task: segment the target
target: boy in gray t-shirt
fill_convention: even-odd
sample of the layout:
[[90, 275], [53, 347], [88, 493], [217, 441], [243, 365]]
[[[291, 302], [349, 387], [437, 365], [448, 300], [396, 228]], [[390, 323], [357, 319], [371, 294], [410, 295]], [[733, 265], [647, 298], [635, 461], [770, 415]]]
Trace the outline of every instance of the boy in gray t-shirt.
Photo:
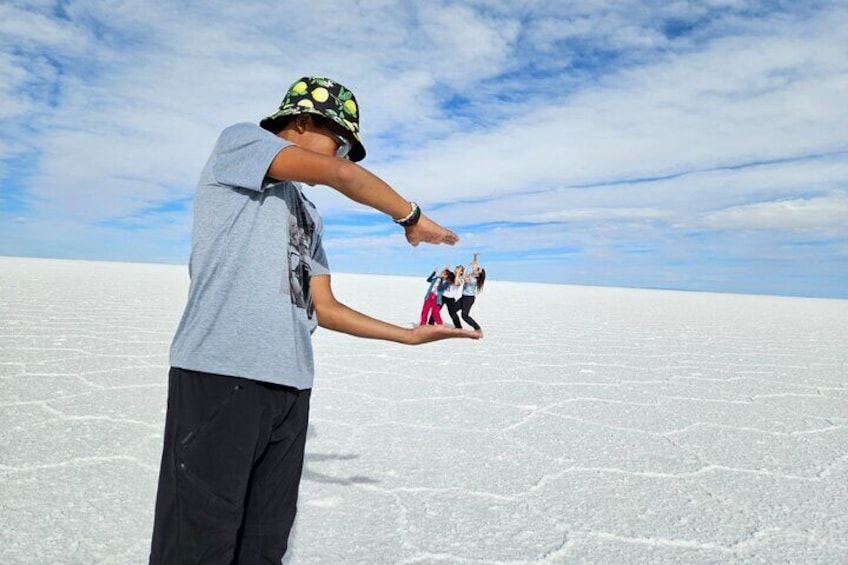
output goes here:
[[373, 319], [338, 302], [331, 291], [329, 264], [322, 244], [323, 222], [314, 205], [303, 195], [300, 183], [328, 185], [355, 201], [386, 213], [404, 228], [408, 243], [454, 244], [459, 237], [423, 215], [416, 204], [406, 201], [381, 179], [354, 163], [366, 157], [359, 131], [359, 110], [352, 92], [333, 80], [305, 76], [291, 86], [277, 110], [257, 125], [244, 123], [224, 129], [200, 177], [195, 198], [190, 271], [191, 283], [187, 304], [172, 344], [168, 404], [150, 563], [280, 563], [294, 519], [307, 430], [310, 392], [314, 376], [311, 336], [317, 326], [361, 337], [417, 344], [458, 337], [480, 339], [481, 333], [440, 326], [404, 328]]

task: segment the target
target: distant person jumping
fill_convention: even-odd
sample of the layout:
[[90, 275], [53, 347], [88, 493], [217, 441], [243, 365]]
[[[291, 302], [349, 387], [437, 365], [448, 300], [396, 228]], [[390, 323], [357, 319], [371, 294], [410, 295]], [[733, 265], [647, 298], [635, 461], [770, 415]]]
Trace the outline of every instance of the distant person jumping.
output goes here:
[[486, 275], [486, 271], [479, 266], [478, 257], [480, 253], [473, 253], [473, 262], [469, 265], [470, 269], [466, 268], [463, 280], [462, 296], [460, 303], [460, 309], [462, 313], [462, 319], [477, 331], [481, 331], [480, 325], [470, 316], [470, 312], [475, 302], [476, 298], [482, 291], [485, 283]]

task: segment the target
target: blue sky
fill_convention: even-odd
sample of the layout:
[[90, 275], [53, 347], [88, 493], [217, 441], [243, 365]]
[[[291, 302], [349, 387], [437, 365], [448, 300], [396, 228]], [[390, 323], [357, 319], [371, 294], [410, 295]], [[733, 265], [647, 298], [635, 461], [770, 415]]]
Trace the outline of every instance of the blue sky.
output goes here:
[[325, 217], [330, 264], [336, 271], [425, 275], [435, 266], [464, 262], [477, 250], [492, 279], [848, 298], [848, 37], [848, 5], [844, 1], [564, 2], [275, 2], [6, 1], [0, 5], [0, 255], [185, 263], [189, 253], [192, 196], [196, 179], [219, 131], [234, 122], [256, 121], [273, 110], [290, 82], [305, 73], [334, 77], [357, 94], [368, 158], [362, 163], [463, 238], [456, 247], [408, 247], [392, 222], [322, 187], [305, 189]]

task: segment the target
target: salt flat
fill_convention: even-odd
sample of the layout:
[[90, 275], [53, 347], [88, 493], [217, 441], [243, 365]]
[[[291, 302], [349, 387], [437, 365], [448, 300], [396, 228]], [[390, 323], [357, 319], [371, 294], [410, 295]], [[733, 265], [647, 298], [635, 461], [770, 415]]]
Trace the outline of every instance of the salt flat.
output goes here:
[[[447, 342], [412, 348], [318, 331], [315, 336], [317, 374], [299, 515], [288, 560], [290, 564], [744, 564], [848, 564], [848, 301], [522, 284], [490, 280], [473, 313], [486, 332], [485, 340]], [[186, 268], [173, 266], [0, 258], [0, 450], [2, 563], [146, 563], [162, 437], [169, 343], [183, 306], [188, 283]], [[410, 324], [417, 318], [426, 285], [423, 279], [335, 274], [335, 294], [349, 305], [395, 323]]]

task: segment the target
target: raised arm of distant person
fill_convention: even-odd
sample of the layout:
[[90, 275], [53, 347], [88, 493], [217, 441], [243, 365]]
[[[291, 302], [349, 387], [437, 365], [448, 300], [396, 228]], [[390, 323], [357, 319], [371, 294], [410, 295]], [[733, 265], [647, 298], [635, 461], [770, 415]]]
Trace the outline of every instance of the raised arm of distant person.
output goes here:
[[473, 258], [471, 264], [473, 268], [472, 273], [476, 276], [479, 272], [480, 268], [479, 267], [478, 256], [481, 254], [478, 252], [474, 253], [473, 254]]
[[[268, 177], [278, 180], [287, 180], [303, 182], [310, 185], [321, 184], [331, 187], [350, 199], [384, 213], [397, 220], [408, 216], [413, 208], [412, 204], [395, 191], [390, 185], [363, 167], [353, 162], [312, 151], [295, 145], [291, 145], [281, 150], [274, 159], [268, 170]], [[435, 244], [455, 244], [459, 239], [456, 233], [441, 226], [422, 213], [417, 223], [405, 228], [405, 237], [411, 245], [416, 246], [421, 242]]]
[[417, 345], [452, 338], [462, 338], [479, 339], [483, 335], [478, 331], [465, 330], [437, 325], [423, 325], [411, 329], [398, 326], [370, 317], [347, 306], [336, 299], [331, 289], [331, 277], [326, 274], [312, 277], [310, 286], [318, 324], [323, 328], [363, 338], [377, 339], [411, 345]]
[[462, 286], [464, 283], [464, 267], [458, 265], [454, 271], [455, 277], [454, 282], [454, 286]]

